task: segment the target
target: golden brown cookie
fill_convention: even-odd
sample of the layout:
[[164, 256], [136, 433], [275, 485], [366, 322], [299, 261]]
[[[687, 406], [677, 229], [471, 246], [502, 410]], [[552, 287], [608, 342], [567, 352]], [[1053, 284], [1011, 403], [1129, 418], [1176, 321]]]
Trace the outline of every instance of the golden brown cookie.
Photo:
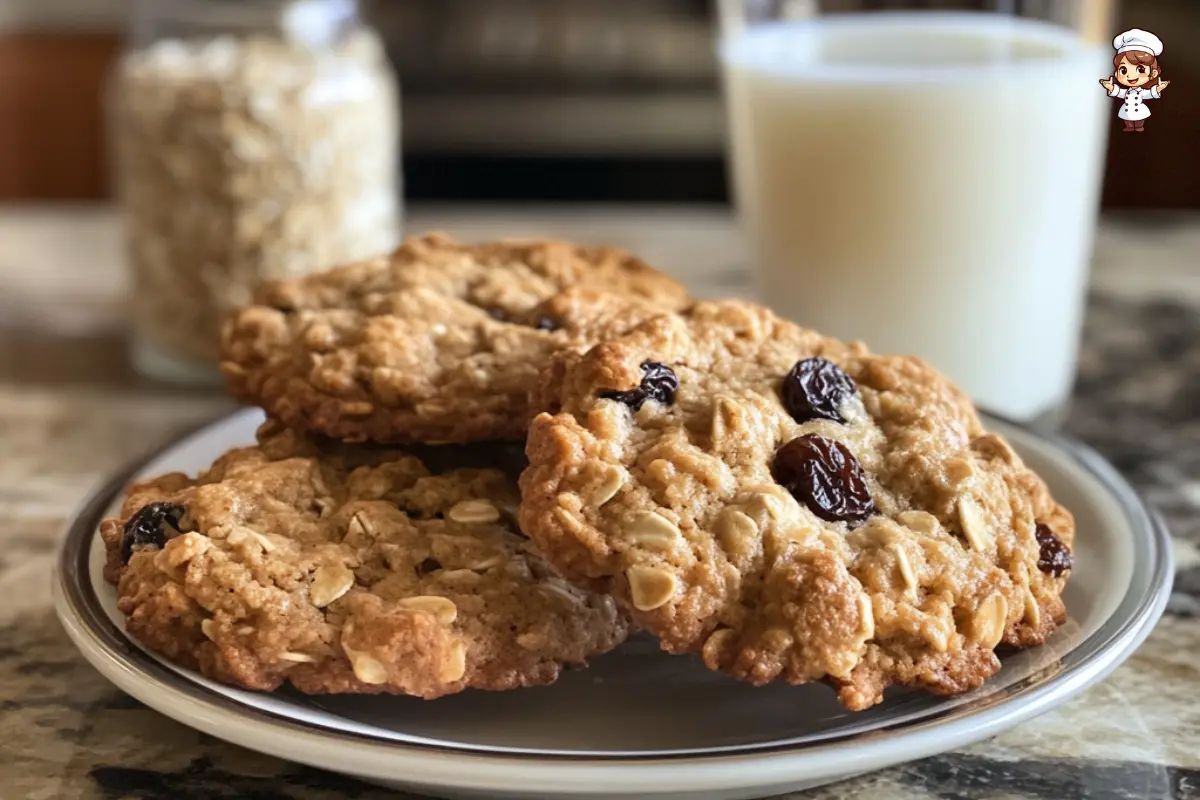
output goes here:
[[[513, 516], [518, 497], [514, 478], [495, 468], [461, 468], [432, 472], [414, 454], [380, 447], [321, 444], [268, 423], [259, 431], [260, 445], [228, 452], [196, 480], [177, 473], [132, 486], [119, 517], [100, 526], [108, 557], [106, 576], [118, 586], [119, 608], [127, 617], [127, 630], [156, 653], [217, 680], [251, 689], [271, 690], [287, 682], [306, 693], [397, 693], [432, 698], [470, 688], [501, 690], [554, 682], [564, 665], [577, 665], [618, 645], [627, 636], [628, 622], [609, 597], [585, 592], [556, 577], [517, 532]], [[442, 460], [462, 462], [459, 456], [442, 452]]]
[[414, 442], [469, 442], [494, 439], [521, 440], [533, 415], [528, 393], [553, 353], [565, 349], [584, 349], [661, 311], [680, 309], [691, 302], [684, 288], [622, 250], [604, 247], [583, 247], [556, 241], [507, 241], [465, 246], [441, 234], [410, 238], [391, 255], [296, 280], [265, 284], [256, 295], [256, 304], [234, 315], [224, 328], [222, 370], [236, 396], [260, 406], [290, 427], [349, 441]]
[[950, 694], [972, 689], [999, 669], [995, 647], [1039, 644], [1066, 616], [1060, 597], [1071, 563], [1072, 519], [1001, 437], [985, 430], [967, 397], [918, 359], [880, 356], [796, 326], [749, 302], [699, 303], [688, 313], [663, 315], [582, 355], [565, 355], [548, 376], [542, 400], [558, 412], [535, 419], [527, 447], [530, 465], [522, 477], [521, 525], [551, 564], [580, 585], [607, 588], [670, 653], [698, 652], [707, 665], [753, 683], [827, 681], [852, 710], [876, 704], [890, 684]]

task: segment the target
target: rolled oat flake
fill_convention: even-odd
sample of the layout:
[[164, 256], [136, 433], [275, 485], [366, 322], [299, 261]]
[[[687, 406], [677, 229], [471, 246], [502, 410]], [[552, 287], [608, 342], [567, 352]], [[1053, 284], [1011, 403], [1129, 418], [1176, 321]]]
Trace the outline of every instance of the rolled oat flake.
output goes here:
[[304, 274], [387, 251], [399, 238], [400, 199], [398, 90], [379, 38], [360, 22], [355, 0], [136, 0], [133, 9], [132, 46], [117, 66], [111, 103], [117, 181], [132, 275], [131, 319], [135, 365], [151, 378], [188, 382], [215, 380], [221, 320], [228, 311], [248, 302], [258, 282]]

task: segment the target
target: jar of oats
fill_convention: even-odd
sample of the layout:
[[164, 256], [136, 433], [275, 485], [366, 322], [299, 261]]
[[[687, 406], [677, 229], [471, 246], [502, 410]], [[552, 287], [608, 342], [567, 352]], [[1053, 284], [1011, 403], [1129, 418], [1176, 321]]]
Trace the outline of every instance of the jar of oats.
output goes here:
[[389, 250], [399, 237], [400, 193], [397, 84], [378, 38], [360, 22], [355, 0], [134, 0], [131, 47], [117, 67], [111, 103], [119, 192], [132, 277], [133, 360], [140, 371], [154, 378], [190, 382], [215, 379], [220, 323], [227, 312], [249, 301], [258, 282], [312, 272]]

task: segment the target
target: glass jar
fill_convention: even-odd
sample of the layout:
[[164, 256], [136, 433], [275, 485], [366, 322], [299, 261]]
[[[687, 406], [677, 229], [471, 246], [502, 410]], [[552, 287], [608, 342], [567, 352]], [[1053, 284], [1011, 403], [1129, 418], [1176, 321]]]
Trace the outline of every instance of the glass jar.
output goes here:
[[255, 287], [262, 280], [295, 276], [384, 252], [398, 241], [401, 209], [398, 87], [378, 37], [360, 23], [356, 0], [134, 0], [130, 49], [118, 64], [110, 106], [117, 170], [116, 178], [132, 275], [132, 355], [137, 369], [149, 377], [180, 382], [216, 380], [220, 324], [227, 312], [250, 301]]

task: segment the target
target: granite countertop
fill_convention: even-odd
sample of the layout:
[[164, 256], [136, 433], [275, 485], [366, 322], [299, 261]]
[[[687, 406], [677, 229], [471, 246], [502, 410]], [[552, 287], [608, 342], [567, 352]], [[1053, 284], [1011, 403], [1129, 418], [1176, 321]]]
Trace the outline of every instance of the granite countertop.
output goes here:
[[[247, 797], [322, 800], [403, 796], [334, 775], [268, 758], [199, 734], [148, 709], [115, 689], [78, 656], [53, 616], [49, 588], [54, 548], [70, 511], [110, 472], [172, 434], [233, 408], [223, 396], [161, 387], [139, 382], [125, 360], [123, 280], [115, 215], [106, 207], [30, 208], [0, 206], [0, 598], [0, 798], [158, 799]], [[1069, 704], [985, 743], [807, 793], [803, 798], [880, 800], [1200, 798], [1200, 398], [1200, 215], [1106, 221], [1101, 228], [1077, 392], [1066, 429], [1104, 453], [1164, 515], [1174, 534], [1178, 575], [1167, 614], [1143, 647], [1109, 679]], [[746, 256], [729, 215], [720, 209], [631, 209], [627, 207], [562, 210], [422, 209], [410, 216], [410, 230], [440, 227], [467, 238], [506, 234], [549, 234], [625, 244], [687, 281], [700, 295], [748, 294]]]

